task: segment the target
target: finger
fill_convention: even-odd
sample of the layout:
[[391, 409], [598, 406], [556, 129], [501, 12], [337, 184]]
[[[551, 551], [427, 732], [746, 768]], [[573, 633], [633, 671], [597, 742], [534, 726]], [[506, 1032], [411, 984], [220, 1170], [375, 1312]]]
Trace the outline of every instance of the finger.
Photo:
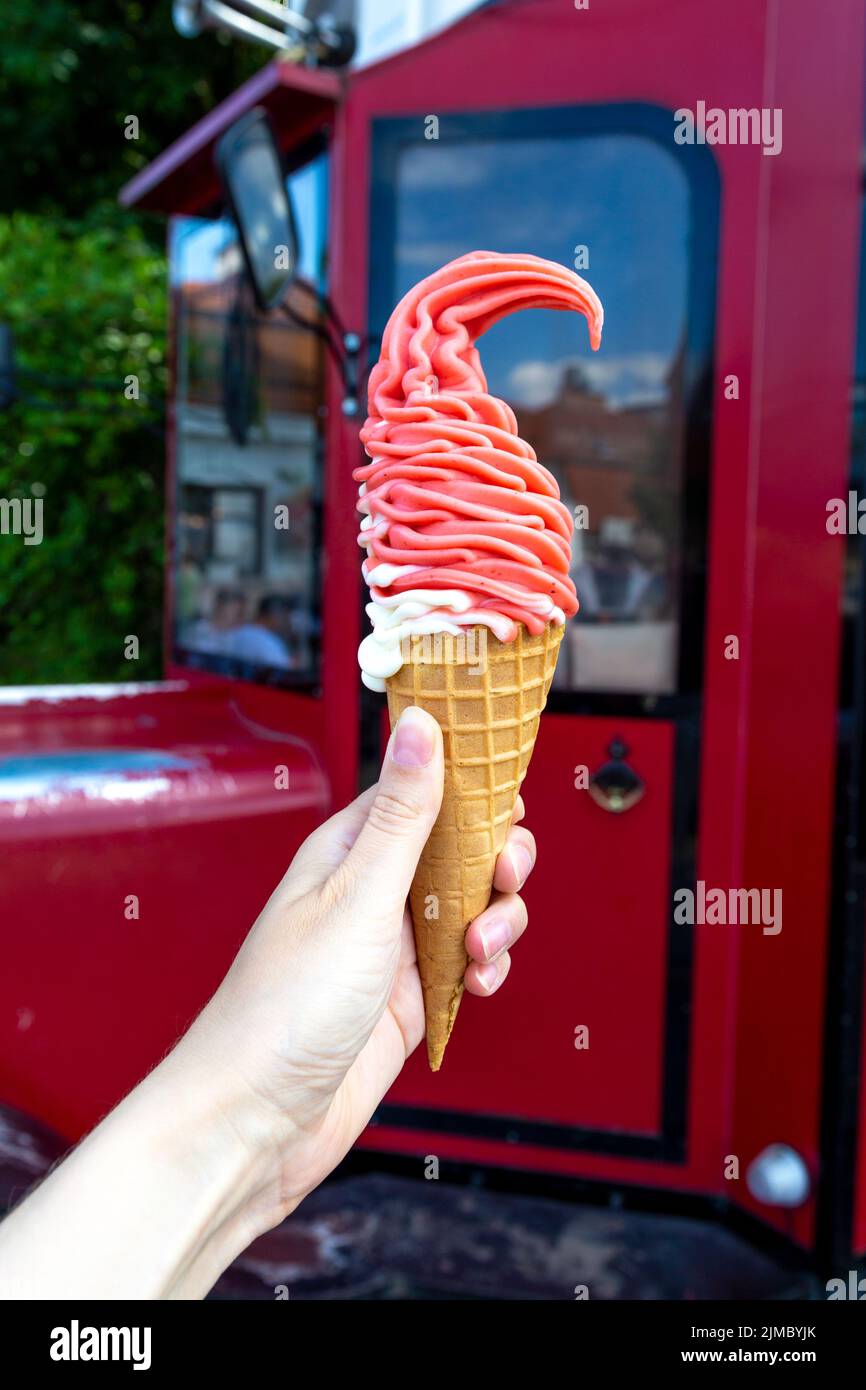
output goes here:
[[518, 795], [515, 804], [514, 810], [512, 814], [511, 822], [512, 826], [517, 824], [525, 818], [525, 805], [522, 796]]
[[488, 997], [499, 989], [509, 972], [511, 963], [509, 954], [506, 952], [495, 961], [481, 964], [472, 961], [467, 969], [464, 979], [465, 987], [468, 992], [479, 997]]
[[493, 882], [495, 888], [508, 893], [518, 892], [526, 881], [535, 864], [536, 854], [535, 840], [531, 832], [521, 826], [515, 826], [509, 830], [503, 850], [497, 861]]
[[365, 821], [376, 791], [375, 784], [359, 795], [355, 800], [331, 817], [308, 836], [297, 852], [277, 891], [288, 892], [292, 898], [300, 896], [323, 883], [343, 861], [354, 843]]
[[528, 918], [527, 909], [522, 899], [515, 894], [494, 893], [491, 903], [467, 928], [465, 942], [467, 954], [478, 963], [490, 962], [516, 943], [526, 929]]
[[343, 864], [343, 876], [349, 887], [362, 888], [368, 898], [372, 889], [384, 904], [402, 905], [405, 901], [423, 848], [438, 814], [442, 797], [444, 770], [442, 731], [431, 715], [416, 706], [408, 706], [402, 713], [389, 741], [380, 776], [364, 822]]

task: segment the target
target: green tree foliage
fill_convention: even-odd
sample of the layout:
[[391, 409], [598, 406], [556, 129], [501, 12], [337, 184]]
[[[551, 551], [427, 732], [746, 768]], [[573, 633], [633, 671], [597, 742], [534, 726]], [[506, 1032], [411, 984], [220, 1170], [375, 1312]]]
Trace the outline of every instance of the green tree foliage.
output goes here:
[[[159, 674], [164, 451], [161, 426], [165, 383], [165, 266], [134, 224], [65, 232], [61, 222], [22, 213], [0, 220], [0, 305], [17, 339], [20, 399], [1, 416], [0, 497], [42, 497], [43, 543], [26, 545], [22, 536], [0, 535], [0, 677], [7, 683], [143, 678]], [[138, 634], [142, 659], [133, 664], [123, 660], [123, 636]]]
[[[123, 0], [44, 0], [36, 7], [0, 0], [0, 135], [5, 171], [0, 183], [0, 320], [14, 329], [20, 400], [0, 414], [0, 498], [42, 498], [44, 535], [41, 545], [25, 545], [21, 536], [0, 534], [0, 683], [24, 683], [155, 678], [161, 674], [162, 568], [167, 275], [164, 219], [123, 212], [116, 195], [124, 182], [263, 63], [265, 53], [211, 35], [187, 42], [171, 27], [170, 0], [141, 5]], [[124, 637], [134, 633], [140, 640], [140, 660], [124, 660]], [[124, 128], [128, 116], [138, 117], [138, 140], [126, 140]]]
[[[25, 210], [82, 219], [114, 214], [119, 187], [268, 59], [266, 51], [210, 33], [187, 41], [172, 26], [170, 0], [87, 0], [42, 0], [34, 6], [16, 0], [0, 0], [0, 143], [5, 153], [0, 192], [0, 212]], [[139, 139], [125, 140], [123, 124], [129, 114], [139, 118]], [[158, 247], [163, 242], [162, 221], [149, 219], [149, 232]]]

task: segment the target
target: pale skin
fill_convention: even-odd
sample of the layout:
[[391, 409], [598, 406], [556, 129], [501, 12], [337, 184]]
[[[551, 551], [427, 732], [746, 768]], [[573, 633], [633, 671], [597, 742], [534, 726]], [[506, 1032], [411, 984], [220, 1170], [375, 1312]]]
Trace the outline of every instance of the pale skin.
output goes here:
[[[442, 735], [430, 716], [410, 707], [391, 736], [378, 784], [309, 836], [258, 918], [221, 986], [174, 1049], [0, 1226], [0, 1299], [194, 1299], [202, 1297], [247, 1244], [288, 1216], [345, 1156], [424, 1034], [423, 1002], [406, 899], [417, 862], [442, 800]], [[535, 862], [535, 839], [520, 823], [525, 810], [519, 798], [504, 850], [497, 861], [491, 904], [467, 929], [466, 991], [481, 998], [494, 994], [509, 973], [510, 949], [526, 929], [527, 913], [519, 892]]]

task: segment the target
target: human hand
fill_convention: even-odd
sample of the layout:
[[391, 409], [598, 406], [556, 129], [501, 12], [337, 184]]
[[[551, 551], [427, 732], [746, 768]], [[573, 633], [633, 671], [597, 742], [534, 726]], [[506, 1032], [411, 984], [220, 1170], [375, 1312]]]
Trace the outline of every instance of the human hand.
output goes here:
[[[328, 1174], [350, 1148], [424, 1034], [423, 999], [406, 899], [417, 863], [441, 804], [443, 771], [442, 735], [434, 719], [417, 708], [405, 711], [388, 745], [379, 782], [308, 837], [254, 926], [220, 988], [181, 1046], [203, 1048], [258, 1103], [268, 1129], [276, 1133], [271, 1177], [260, 1186], [259, 1201], [273, 1204], [274, 1225]], [[519, 799], [513, 824], [496, 866], [491, 904], [467, 929], [466, 991], [484, 998], [500, 987], [510, 968], [509, 949], [524, 931], [528, 914], [518, 893], [535, 863], [535, 843], [531, 833], [517, 824], [524, 812]]]
[[[432, 717], [410, 707], [391, 737], [378, 784], [307, 839], [255, 924], [221, 986], [178, 1045], [0, 1226], [0, 1298], [192, 1298], [202, 1296], [243, 1248], [287, 1215], [344, 1157], [424, 1033], [423, 999], [406, 899], [420, 854], [440, 807], [443, 775], [442, 735]], [[526, 927], [526, 911], [517, 893], [535, 862], [532, 834], [514, 823], [496, 867], [492, 903], [467, 929], [466, 990], [481, 997], [495, 992], [509, 971], [509, 949]], [[514, 820], [523, 818], [519, 799]]]

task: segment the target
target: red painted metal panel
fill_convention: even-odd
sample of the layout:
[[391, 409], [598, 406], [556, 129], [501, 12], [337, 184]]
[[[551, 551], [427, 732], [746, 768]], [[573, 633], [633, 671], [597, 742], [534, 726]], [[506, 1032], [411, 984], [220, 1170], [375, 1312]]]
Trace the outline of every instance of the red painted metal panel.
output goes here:
[[[479, 12], [454, 31], [357, 78], [339, 127], [355, 180], [367, 181], [368, 121], [379, 114], [641, 99], [665, 105], [785, 106], [784, 156], [765, 157], [758, 147], [716, 147], [723, 183], [711, 552], [698, 873], [708, 884], [726, 887], [788, 885], [792, 927], [772, 965], [776, 938], [743, 939], [738, 929], [697, 926], [687, 1168], [674, 1181], [732, 1193], [722, 1176], [725, 1154], [739, 1151], [744, 1167], [764, 1141], [781, 1137], [815, 1157], [820, 1083], [822, 976], [827, 919], [826, 854], [834, 724], [839, 555], [820, 540], [826, 498], [844, 485], [852, 322], [851, 309], [862, 79], [861, 6], [843, 3], [816, 28], [810, 6], [671, 4], [663, 13], [627, 0], [572, 13], [557, 4], [506, 5]], [[358, 191], [341, 222], [336, 260], [346, 264], [344, 305], [356, 319], [364, 310], [364, 192]], [[824, 272], [810, 281], [811, 319], [803, 315], [803, 248], [812, 246], [833, 262], [829, 303]], [[804, 568], [818, 624], [810, 624], [808, 690], [802, 679], [802, 575]], [[669, 1165], [608, 1164], [640, 1181], [671, 1181]], [[529, 813], [543, 844], [557, 836], [545, 797]], [[743, 385], [739, 402], [724, 401], [721, 377], [732, 371]], [[812, 1203], [795, 1223], [799, 1239], [812, 1238]], [[724, 638], [739, 636], [740, 660], [724, 660]], [[598, 1162], [583, 1155], [567, 1161], [574, 1171], [598, 1170]], [[779, 996], [782, 985], [797, 1011], [780, 1020]], [[809, 757], [798, 756], [804, 722], [810, 729]], [[784, 458], [795, 455], [795, 490]], [[522, 1025], [516, 1007], [509, 1024], [516, 1034]]]
[[[430, 1074], [425, 1057], [417, 1054], [389, 1093], [390, 1101], [553, 1121], [589, 1128], [656, 1134], [660, 1128], [667, 933], [670, 909], [669, 844], [671, 813], [672, 730], [669, 725], [633, 720], [581, 719], [546, 713], [524, 789], [529, 825], [543, 824], [538, 866], [525, 891], [532, 928], [515, 952], [515, 969], [506, 989], [488, 1003], [465, 997], [442, 1073]], [[629, 744], [628, 762], [647, 784], [643, 799], [625, 814], [608, 813], [574, 783], [576, 765], [595, 771], [608, 760], [607, 745], [619, 735]], [[575, 1029], [588, 1027], [588, 1047], [576, 1048]]]
[[333, 71], [310, 69], [276, 59], [253, 76], [122, 187], [118, 196], [123, 205], [179, 214], [197, 212], [219, 195], [219, 185], [213, 163], [213, 148], [226, 129], [245, 112], [258, 105], [264, 106], [270, 113], [275, 125], [297, 143], [325, 120], [342, 94], [341, 78]]
[[[9, 694], [0, 697], [0, 835], [5, 847], [4, 932], [4, 965], [0, 982], [0, 1098], [44, 1120], [73, 1140], [92, 1125], [161, 1058], [213, 992], [245, 934], [298, 846], [328, 810], [327, 782], [311, 745], [281, 724], [264, 727], [227, 700], [226, 687], [214, 682], [194, 690], [185, 686], [108, 693], [11, 703]], [[275, 767], [288, 767], [288, 788], [276, 788]]]
[[[784, 108], [784, 155], [764, 161], [762, 197], [761, 296], [754, 330], [761, 369], [749, 381], [752, 418], [754, 522], [758, 539], [752, 561], [753, 616], [750, 648], [747, 806], [743, 882], [782, 889], [784, 922], [779, 936], [741, 932], [734, 1149], [747, 1161], [771, 1141], [789, 1142], [817, 1169], [838, 659], [842, 542], [826, 535], [826, 502], [847, 494], [849, 394], [853, 358], [860, 216], [860, 162], [863, 95], [864, 16], [860, 3], [843, 3], [822, 14], [820, 27], [807, 0], [772, 8], [778, 31], [761, 104]], [[793, 1232], [805, 1243], [813, 1238], [813, 1213], [809, 1205], [797, 1214]], [[823, 248], [820, 275], [804, 274], [803, 248]]]
[[[479, 11], [455, 29], [354, 79], [336, 124], [335, 157], [352, 176], [341, 182], [346, 202], [335, 226], [334, 251], [341, 309], [354, 322], [364, 319], [368, 256], [377, 253], [366, 242], [370, 123], [377, 115], [461, 111], [470, 109], [644, 100], [674, 109], [699, 96], [748, 107], [762, 92], [765, 58], [762, 7], [745, 0], [721, 9], [681, 1], [660, 13], [632, 0], [618, 0], [581, 12], [541, 0], [536, 5], [506, 4]], [[735, 1012], [734, 977], [736, 944], [732, 937], [698, 927], [693, 1000], [694, 1027], [690, 1061], [688, 1165], [598, 1159], [583, 1153], [561, 1158], [568, 1172], [609, 1172], [636, 1182], [721, 1187], [719, 1157], [728, 1142], [732, 1084], [730, 1049]], [[735, 671], [708, 666], [705, 699], [699, 863], [708, 882], [736, 883], [744, 797], [742, 757], [731, 762], [731, 751], [742, 743], [746, 688], [742, 666]], [[722, 175], [721, 283], [738, 288], [724, 303], [718, 339], [718, 361], [739, 363], [745, 375], [750, 365], [760, 150], [718, 149]], [[733, 612], [741, 626], [746, 603], [747, 423], [742, 412], [716, 413], [713, 504], [716, 521], [707, 631], [729, 631]], [[528, 818], [543, 845], [556, 837], [557, 827], [543, 796], [530, 803]], [[519, 1036], [526, 1024], [507, 990], [502, 998], [503, 1029]], [[537, 1067], [555, 1089], [559, 1075], [548, 1054], [538, 1053]], [[564, 936], [580, 932], [579, 913], [559, 927]], [[533, 1162], [523, 1146], [511, 1152], [511, 1162]], [[472, 1140], [479, 1159], [491, 1146]], [[484, 1109], [486, 1100], [476, 1092], [473, 1105]], [[619, 963], [610, 960], [610, 977], [616, 979]], [[553, 978], [547, 989], [555, 995], [559, 984]]]
[[365, 1131], [359, 1142], [359, 1147], [379, 1152], [416, 1155], [422, 1160], [429, 1155], [445, 1160], [539, 1173], [549, 1173], [582, 1180], [615, 1184], [643, 1184], [690, 1192], [705, 1192], [706, 1188], [692, 1166], [675, 1163], [636, 1163], [634, 1159], [504, 1140], [491, 1140], [435, 1131], [405, 1130], [374, 1123]]
[[[363, 419], [342, 414], [342, 389], [337, 369], [329, 360], [327, 372], [328, 426], [326, 440], [323, 532], [324, 546], [322, 660], [325, 727], [325, 753], [336, 805], [352, 799], [358, 792], [359, 695], [360, 686], [357, 651], [361, 639], [360, 552], [358, 545], [357, 489], [351, 474], [364, 457], [357, 434]], [[331, 179], [329, 205], [329, 292], [347, 328], [363, 334], [366, 328], [367, 243], [366, 230], [366, 159], [359, 168], [355, 164], [358, 154], [343, 105], [337, 108], [331, 151]]]

